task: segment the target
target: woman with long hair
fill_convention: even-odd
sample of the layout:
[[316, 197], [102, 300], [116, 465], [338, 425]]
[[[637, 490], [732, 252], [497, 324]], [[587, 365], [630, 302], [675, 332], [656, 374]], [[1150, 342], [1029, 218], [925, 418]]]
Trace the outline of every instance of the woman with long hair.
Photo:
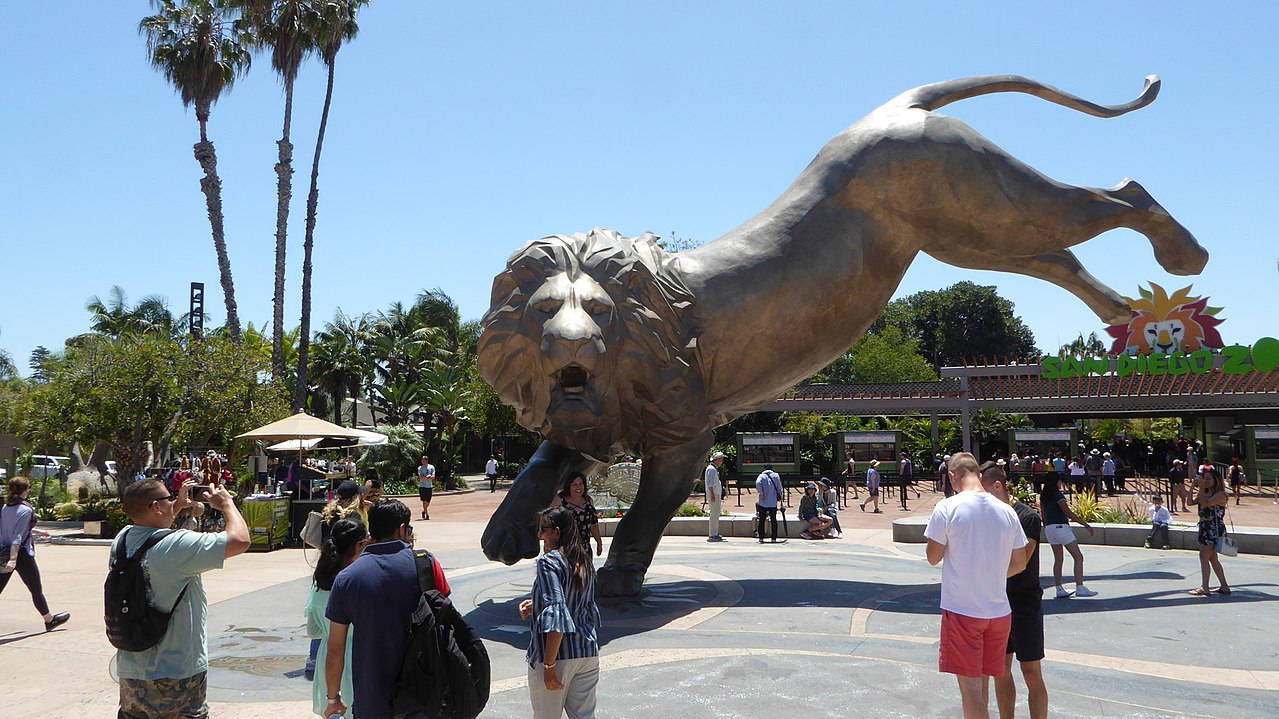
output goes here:
[[552, 502], [552, 507], [563, 506], [572, 512], [577, 525], [577, 535], [589, 555], [592, 537], [594, 539], [596, 556], [602, 555], [602, 539], [598, 523], [598, 513], [588, 492], [585, 475], [580, 472], [573, 472], [567, 478], [561, 490]]
[[[308, 635], [312, 640], [312, 649], [308, 662], [308, 674], [313, 674], [313, 711], [323, 717], [330, 695], [327, 689], [324, 672], [314, 673], [316, 656], [326, 656], [329, 634], [329, 622], [325, 615], [331, 589], [338, 573], [353, 562], [369, 542], [367, 529], [357, 515], [339, 520], [333, 524], [328, 538], [324, 540], [313, 575], [313, 583], [305, 611]], [[339, 694], [349, 702], [353, 696], [351, 646], [352, 633], [347, 633], [346, 655]]]
[[364, 499], [362, 486], [352, 480], [343, 480], [338, 486], [333, 500], [326, 504], [321, 513], [323, 523], [330, 526], [338, 520], [357, 514], [361, 523], [367, 526], [367, 510], [368, 504]]
[[[1040, 495], [1040, 505], [1044, 534], [1050, 544], [1054, 557], [1053, 573], [1056, 590], [1056, 598], [1083, 597], [1096, 596], [1096, 591], [1084, 586], [1083, 556], [1070, 524], [1072, 520], [1084, 526], [1091, 536], [1094, 532], [1093, 528], [1073, 512], [1059, 486], [1060, 477], [1056, 471], [1046, 473]], [[1062, 582], [1062, 574], [1065, 552], [1069, 552], [1073, 561], [1075, 588], [1073, 592], [1066, 590]]]
[[30, 487], [27, 477], [15, 477], [8, 482], [8, 493], [4, 505], [0, 510], [0, 593], [16, 571], [30, 592], [36, 609], [42, 616], [46, 631], [50, 631], [69, 620], [70, 613], [51, 614], [43, 592], [41, 579], [35, 557], [32, 535], [49, 536], [45, 532], [35, 529], [37, 520], [33, 508], [26, 500]]
[[[1232, 594], [1216, 549], [1217, 540], [1226, 534], [1224, 517], [1229, 500], [1229, 495], [1220, 474], [1214, 469], [1210, 467], [1197, 482], [1197, 493], [1189, 502], [1198, 506], [1199, 521], [1198, 526], [1199, 555], [1201, 568], [1201, 585], [1188, 593], [1195, 596], [1208, 596], [1214, 591], [1219, 594], [1226, 595]], [[1209, 588], [1210, 568], [1216, 573], [1220, 583], [1219, 589], [1213, 590]]]
[[595, 571], [592, 558], [580, 540], [573, 513], [567, 507], [554, 507], [539, 513], [539, 533], [544, 553], [538, 558], [532, 598], [521, 601], [519, 611], [522, 619], [532, 619], [531, 641], [527, 654], [529, 688], [534, 719], [559, 719], [566, 712], [570, 718], [594, 716], [599, 669], [597, 631], [599, 613], [595, 601]]

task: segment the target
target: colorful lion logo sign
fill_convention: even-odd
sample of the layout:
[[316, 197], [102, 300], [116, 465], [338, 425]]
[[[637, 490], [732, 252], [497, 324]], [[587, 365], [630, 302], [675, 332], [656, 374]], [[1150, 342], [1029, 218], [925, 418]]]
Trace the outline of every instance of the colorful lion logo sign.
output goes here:
[[1202, 349], [1220, 349], [1224, 343], [1216, 327], [1224, 321], [1215, 317], [1223, 308], [1207, 306], [1208, 297], [1191, 297], [1189, 285], [1170, 295], [1159, 285], [1151, 281], [1149, 290], [1139, 287], [1139, 299], [1124, 298], [1133, 308], [1133, 318], [1125, 325], [1112, 325], [1105, 330], [1114, 339], [1110, 354], [1170, 354], [1179, 350], [1187, 354]]

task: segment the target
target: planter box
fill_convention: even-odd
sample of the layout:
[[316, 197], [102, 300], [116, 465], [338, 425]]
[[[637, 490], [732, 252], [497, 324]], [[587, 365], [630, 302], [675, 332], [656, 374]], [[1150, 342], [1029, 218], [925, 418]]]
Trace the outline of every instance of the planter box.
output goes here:
[[104, 522], [99, 520], [91, 520], [89, 521], [84, 521], [82, 531], [84, 535], [91, 537], [103, 537], [103, 526]]

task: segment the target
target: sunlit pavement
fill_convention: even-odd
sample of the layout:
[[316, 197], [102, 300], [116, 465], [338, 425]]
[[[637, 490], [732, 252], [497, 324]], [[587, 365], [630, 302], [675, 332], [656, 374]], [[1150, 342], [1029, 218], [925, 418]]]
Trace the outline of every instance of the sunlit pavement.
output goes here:
[[[936, 673], [939, 570], [926, 565], [919, 545], [892, 545], [887, 530], [845, 514], [846, 539], [766, 545], [743, 539], [712, 545], [699, 538], [665, 538], [639, 601], [601, 601], [604, 619], [599, 697], [601, 717], [640, 717], [658, 711], [681, 717], [763, 717], [780, 713], [887, 717], [956, 716], [959, 696], [952, 678]], [[1044, 600], [1048, 656], [1044, 666], [1054, 716], [1269, 716], [1279, 703], [1279, 656], [1273, 637], [1279, 618], [1279, 559], [1267, 557], [1224, 558], [1233, 596], [1198, 599], [1184, 593], [1198, 584], [1198, 559], [1192, 552], [1084, 547], [1089, 586], [1100, 592], [1094, 599]], [[300, 674], [307, 647], [302, 612], [309, 581], [308, 551], [284, 550], [238, 558], [205, 577], [210, 597], [210, 700], [216, 717], [307, 717], [310, 713], [310, 685]], [[116, 692], [100, 613], [106, 548], [40, 545], [37, 554], [52, 608], [74, 612], [67, 628], [45, 635], [24, 588], [15, 579], [0, 598], [0, 660], [6, 668], [5, 696], [16, 716], [71, 717], [111, 716]], [[418, 542], [435, 551], [447, 568], [456, 603], [485, 638], [493, 663], [493, 693], [485, 717], [528, 716], [524, 655], [529, 636], [514, 607], [532, 583], [532, 563], [508, 567], [485, 561], [477, 545], [485, 520], [502, 495], [485, 491], [435, 499], [431, 522], [415, 521]], [[1050, 553], [1044, 550], [1040, 573], [1050, 574]], [[1018, 715], [1027, 714], [1021, 679]]]

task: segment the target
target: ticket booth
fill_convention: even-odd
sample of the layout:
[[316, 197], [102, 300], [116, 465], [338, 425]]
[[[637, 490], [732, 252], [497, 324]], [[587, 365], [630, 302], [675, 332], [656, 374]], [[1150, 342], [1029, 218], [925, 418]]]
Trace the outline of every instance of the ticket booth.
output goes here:
[[859, 474], [864, 473], [869, 461], [876, 458], [883, 466], [880, 470], [896, 472], [902, 444], [902, 431], [893, 430], [887, 431], [851, 431], [834, 433], [825, 437], [826, 441], [833, 444], [833, 465], [829, 470], [834, 477], [840, 475], [845, 468], [846, 452], [851, 451], [856, 462]]
[[1275, 485], [1279, 475], [1279, 426], [1264, 426], [1248, 425], [1245, 429], [1244, 455], [1242, 459], [1249, 484], [1258, 481], [1258, 476], [1262, 485]]
[[1009, 455], [1016, 454], [1020, 457], [1034, 455], [1045, 461], [1055, 456], [1071, 457], [1077, 453], [1078, 431], [1072, 428], [1063, 428], [1059, 429], [1009, 429], [1008, 434], [1008, 447]]
[[799, 433], [785, 432], [776, 433], [738, 433], [735, 438], [737, 446], [737, 471], [744, 474], [756, 474], [764, 469], [765, 465], [771, 465], [778, 474], [800, 474], [800, 458], [799, 454], [803, 435]]

